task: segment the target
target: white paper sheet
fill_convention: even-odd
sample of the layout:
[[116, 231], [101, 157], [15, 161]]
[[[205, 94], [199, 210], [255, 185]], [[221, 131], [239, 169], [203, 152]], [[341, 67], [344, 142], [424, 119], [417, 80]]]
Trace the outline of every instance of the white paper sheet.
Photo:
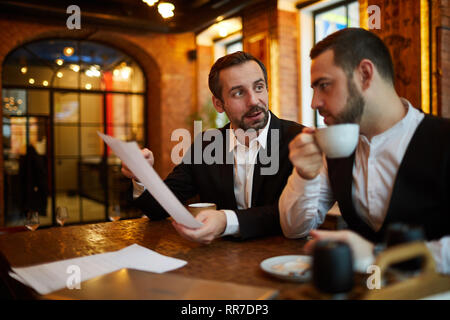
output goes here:
[[194, 218], [175, 196], [162, 180], [152, 167], [146, 160], [142, 154], [136, 142], [125, 142], [107, 135], [97, 132], [100, 137], [108, 144], [114, 152], [126, 165], [160, 204], [174, 219], [177, 222], [191, 228], [200, 228], [203, 224]]
[[80, 282], [90, 279], [125, 268], [134, 269], [150, 272], [161, 273], [173, 270], [184, 266], [187, 262], [179, 259], [168, 257], [136, 244], [132, 245], [118, 251], [65, 260], [33, 266], [17, 268], [11, 268], [10, 276], [26, 285], [31, 287], [40, 294], [44, 295], [54, 291], [66, 288], [70, 277], [76, 273], [68, 267], [73, 266], [78, 267], [80, 272]]

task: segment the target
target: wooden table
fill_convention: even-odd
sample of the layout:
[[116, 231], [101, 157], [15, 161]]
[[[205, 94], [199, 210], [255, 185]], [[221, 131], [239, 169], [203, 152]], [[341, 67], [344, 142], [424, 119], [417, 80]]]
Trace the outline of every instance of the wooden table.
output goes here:
[[[302, 248], [306, 240], [292, 240], [281, 236], [275, 236], [244, 241], [237, 241], [229, 238], [216, 240], [208, 245], [199, 244], [186, 240], [179, 236], [168, 220], [162, 221], [150, 221], [146, 218], [93, 224], [42, 229], [32, 232], [23, 232], [12, 234], [0, 235], [0, 251], [10, 266], [19, 267], [108, 252], [118, 250], [135, 243], [155, 251], [161, 254], [185, 260], [189, 263], [185, 266], [170, 272], [189, 277], [274, 288], [279, 290], [279, 299], [303, 299], [305, 285], [273, 278], [260, 269], [260, 264], [264, 259], [281, 255], [293, 255], [303, 254]], [[26, 289], [18, 287], [17, 294], [19, 298], [26, 294]]]

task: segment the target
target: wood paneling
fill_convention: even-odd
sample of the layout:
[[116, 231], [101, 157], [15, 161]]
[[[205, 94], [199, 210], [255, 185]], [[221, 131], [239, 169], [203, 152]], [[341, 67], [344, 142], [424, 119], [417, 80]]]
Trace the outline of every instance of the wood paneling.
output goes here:
[[393, 59], [395, 75], [395, 87], [399, 95], [407, 99], [417, 108], [421, 109], [421, 54], [420, 31], [420, 1], [400, 0], [369, 0], [368, 5], [376, 5], [380, 7], [381, 15], [381, 28], [371, 30], [383, 39], [390, 51]]

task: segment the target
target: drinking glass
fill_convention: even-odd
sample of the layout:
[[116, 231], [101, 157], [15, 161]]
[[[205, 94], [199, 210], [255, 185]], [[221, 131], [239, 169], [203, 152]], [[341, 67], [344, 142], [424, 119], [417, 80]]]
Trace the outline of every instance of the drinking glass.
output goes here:
[[29, 230], [34, 231], [39, 227], [40, 223], [39, 217], [39, 213], [38, 211], [30, 210], [32, 211], [28, 211], [26, 215], [26, 220], [25, 225]]
[[111, 205], [108, 212], [109, 214], [109, 219], [112, 221], [116, 221], [120, 220], [121, 217], [120, 206], [119, 204], [114, 204], [112, 205]]
[[68, 218], [68, 211], [67, 207], [58, 207], [56, 211], [56, 220], [57, 222], [60, 226], [64, 226], [65, 222]]

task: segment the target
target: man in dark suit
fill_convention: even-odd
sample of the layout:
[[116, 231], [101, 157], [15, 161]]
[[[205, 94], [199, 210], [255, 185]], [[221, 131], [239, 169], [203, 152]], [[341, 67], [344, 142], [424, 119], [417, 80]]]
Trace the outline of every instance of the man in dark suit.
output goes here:
[[322, 151], [315, 141], [312, 129], [306, 129], [290, 143], [290, 158], [295, 168], [280, 199], [280, 215], [282, 228], [285, 235], [291, 238], [305, 237], [322, 223], [329, 208], [337, 201], [343, 217], [350, 229], [367, 239], [376, 242], [383, 241], [389, 224], [400, 223], [422, 226], [429, 245], [435, 247], [437, 252], [450, 245], [450, 212], [449, 207], [450, 185], [450, 120], [424, 114], [405, 99], [398, 96], [394, 86], [394, 71], [389, 51], [381, 39], [371, 32], [357, 28], [350, 28], [336, 32], [319, 42], [311, 51], [311, 85], [314, 91], [312, 107], [325, 117], [325, 123], [329, 125], [349, 122], [360, 124], [360, 134], [358, 144], [354, 153], [346, 158], [324, 159]]
[[[208, 243], [220, 236], [231, 235], [243, 239], [279, 233], [281, 232], [279, 221], [278, 200], [292, 168], [288, 158], [288, 142], [304, 128], [297, 123], [280, 119], [268, 110], [268, 85], [266, 67], [257, 59], [247, 53], [237, 52], [218, 59], [210, 71], [209, 84], [215, 109], [220, 113], [225, 112], [231, 122], [223, 128], [214, 132], [205, 132], [197, 138], [193, 145], [184, 157], [182, 163], [178, 164], [165, 180], [166, 184], [182, 203], [197, 195], [201, 202], [215, 203], [218, 210], [204, 210], [195, 218], [204, 224], [200, 229], [190, 229], [173, 221], [174, 228], [184, 237], [197, 242]], [[133, 179], [135, 204], [152, 219], [162, 219], [169, 216], [155, 199]], [[150, 150], [144, 148], [143, 154], [153, 166], [153, 156]], [[121, 171], [128, 177], [133, 178], [132, 173], [124, 166]], [[203, 158], [209, 150], [214, 161]], [[214, 139], [205, 139], [205, 135], [214, 136]]]

